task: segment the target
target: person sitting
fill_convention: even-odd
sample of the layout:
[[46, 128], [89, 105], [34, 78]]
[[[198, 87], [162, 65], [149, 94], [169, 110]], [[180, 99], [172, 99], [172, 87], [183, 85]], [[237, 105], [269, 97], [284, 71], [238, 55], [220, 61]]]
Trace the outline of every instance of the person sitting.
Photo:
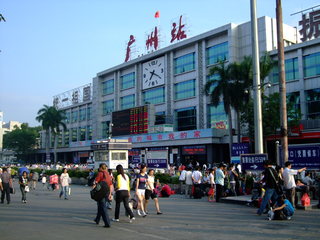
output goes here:
[[279, 197], [277, 203], [276, 202], [275, 208], [272, 209], [272, 211], [274, 214], [273, 220], [290, 220], [293, 215], [295, 210], [293, 206], [289, 200], [285, 199], [285, 198], [283, 195]]

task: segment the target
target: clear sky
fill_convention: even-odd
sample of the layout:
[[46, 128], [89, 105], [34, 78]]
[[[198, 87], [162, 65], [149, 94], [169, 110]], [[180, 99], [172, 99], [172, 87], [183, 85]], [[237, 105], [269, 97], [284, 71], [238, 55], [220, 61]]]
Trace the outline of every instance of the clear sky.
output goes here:
[[[135, 36], [137, 41], [137, 48], [143, 53], [146, 33], [159, 23], [154, 17], [155, 11], [160, 10], [160, 17], [161, 35], [166, 38], [163, 45], [168, 45], [170, 34], [171, 21], [178, 18], [183, 13], [186, 17], [190, 36], [194, 36], [229, 23], [242, 23], [250, 20], [250, 0], [148, 0], [17, 0], [0, 0], [0, 12], [6, 18], [6, 22], [0, 22], [0, 111], [4, 111], [4, 121], [12, 120], [29, 123], [32, 127], [40, 124], [35, 120], [37, 112], [44, 104], [52, 105], [53, 96], [91, 82], [93, 77], [99, 72], [124, 62], [126, 45], [131, 33]], [[298, 27], [298, 22], [301, 18], [301, 14], [290, 16], [291, 14], [320, 4], [318, 0], [282, 0], [284, 23]], [[257, 15], [275, 17], [275, 0], [257, 0]]]

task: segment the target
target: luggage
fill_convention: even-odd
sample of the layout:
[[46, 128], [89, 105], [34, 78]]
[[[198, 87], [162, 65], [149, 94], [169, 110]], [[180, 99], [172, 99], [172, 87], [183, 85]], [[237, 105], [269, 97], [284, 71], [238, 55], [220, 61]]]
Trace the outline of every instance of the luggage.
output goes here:
[[308, 194], [306, 193], [305, 192], [301, 198], [301, 205], [304, 206], [310, 206], [310, 198]]
[[95, 188], [93, 188], [90, 192], [91, 199], [95, 200], [96, 201], [100, 201], [104, 198], [106, 197], [109, 192], [109, 187], [106, 182], [102, 181], [102, 182], [97, 183]]

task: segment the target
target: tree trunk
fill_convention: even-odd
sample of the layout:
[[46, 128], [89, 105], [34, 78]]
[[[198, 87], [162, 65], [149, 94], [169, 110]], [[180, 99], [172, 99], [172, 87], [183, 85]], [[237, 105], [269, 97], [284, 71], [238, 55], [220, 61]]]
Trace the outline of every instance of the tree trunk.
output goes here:
[[241, 141], [241, 129], [240, 112], [238, 109], [237, 114], [237, 134], [238, 132], [237, 137], [237, 142], [240, 143]]
[[57, 150], [58, 140], [59, 134], [55, 134], [54, 137], [54, 164], [58, 163], [57, 162]]
[[49, 130], [46, 130], [46, 134], [45, 139], [46, 145], [45, 143], [46, 147], [46, 163], [49, 159], [50, 161], [50, 141]]
[[229, 106], [228, 109], [228, 123], [229, 127], [228, 125], [229, 129], [229, 149], [230, 157], [230, 161], [231, 163], [232, 149], [233, 140], [232, 127], [232, 119], [231, 110], [231, 106]]

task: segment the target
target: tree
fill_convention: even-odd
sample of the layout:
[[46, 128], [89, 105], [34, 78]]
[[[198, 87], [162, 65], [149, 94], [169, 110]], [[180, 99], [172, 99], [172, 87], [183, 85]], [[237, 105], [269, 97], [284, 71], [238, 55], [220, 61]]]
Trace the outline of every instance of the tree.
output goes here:
[[232, 127], [231, 104], [231, 83], [230, 85], [231, 69], [230, 64], [226, 66], [224, 62], [220, 62], [209, 70], [209, 75], [217, 75], [219, 79], [210, 80], [206, 83], [205, 88], [205, 93], [210, 96], [211, 102], [213, 106], [217, 107], [221, 102], [220, 98], [222, 98], [224, 110], [228, 117], [229, 139], [229, 151], [231, 157], [231, 151], [233, 140]]
[[27, 155], [34, 152], [36, 146], [37, 140], [39, 136], [38, 127], [34, 128], [33, 127], [29, 127], [27, 123], [23, 123], [20, 128], [16, 126], [14, 130], [5, 134], [3, 138], [3, 145], [4, 149], [13, 150], [16, 154], [18, 159], [25, 160], [27, 160]]
[[50, 131], [54, 138], [54, 163], [56, 163], [57, 159], [57, 143], [59, 134], [61, 130], [61, 126], [65, 131], [66, 127], [66, 126], [64, 122], [65, 116], [63, 111], [57, 109], [57, 107], [44, 105], [38, 112], [38, 116], [36, 118], [37, 121], [41, 122], [42, 126], [45, 131], [46, 137], [45, 135], [46, 149], [46, 156], [50, 156], [49, 147], [50, 149]]

